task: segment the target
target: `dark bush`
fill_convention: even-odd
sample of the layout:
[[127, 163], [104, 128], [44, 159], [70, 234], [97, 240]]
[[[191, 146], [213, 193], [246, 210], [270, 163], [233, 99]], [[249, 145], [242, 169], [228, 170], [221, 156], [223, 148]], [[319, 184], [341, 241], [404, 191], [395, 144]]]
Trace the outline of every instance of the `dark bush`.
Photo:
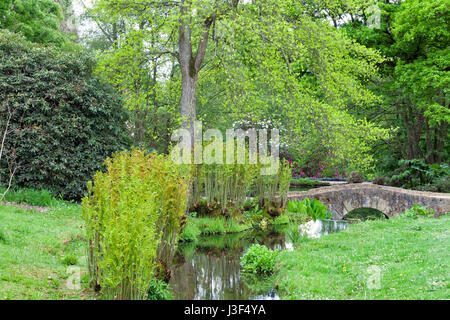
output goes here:
[[22, 36], [6, 31], [0, 31], [0, 128], [4, 128], [10, 110], [13, 114], [10, 125], [11, 131], [7, 137], [1, 167], [1, 176], [0, 183], [4, 183], [9, 172], [7, 160], [16, 162], [19, 167], [14, 178], [14, 186], [38, 189], [47, 189], [68, 199], [80, 199], [85, 192], [86, 182], [91, 179], [96, 171], [102, 169], [105, 158], [129, 145], [125, 123], [128, 115], [121, 106], [121, 101], [111, 89], [92, 74], [93, 60], [85, 55], [76, 53], [66, 53], [51, 47], [43, 47], [26, 41]]
[[399, 168], [392, 173], [389, 182], [390, 185], [409, 189], [437, 192], [449, 192], [449, 188], [450, 166], [446, 163], [427, 164], [423, 159], [412, 159], [410, 160], [400, 160], [398, 164]]

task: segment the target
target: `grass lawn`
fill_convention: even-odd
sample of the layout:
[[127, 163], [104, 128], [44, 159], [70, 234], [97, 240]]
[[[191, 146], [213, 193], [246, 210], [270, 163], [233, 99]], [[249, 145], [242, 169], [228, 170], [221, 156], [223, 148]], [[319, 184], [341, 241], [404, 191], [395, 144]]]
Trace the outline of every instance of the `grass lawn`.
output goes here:
[[[420, 217], [416, 219], [401, 217], [386, 220], [368, 221], [350, 226], [347, 230], [318, 239], [304, 239], [298, 243], [298, 248], [291, 252], [282, 252], [280, 263], [276, 276], [277, 290], [283, 299], [450, 299], [450, 214], [438, 218]], [[368, 278], [376, 279], [379, 273], [380, 287], [368, 285]]]
[[[58, 206], [50, 208], [47, 212], [21, 209], [11, 206], [0, 206], [0, 300], [7, 299], [88, 299], [92, 297], [83, 287], [79, 290], [72, 290], [67, 287], [68, 267], [72, 265], [80, 267], [83, 275], [87, 273], [86, 260], [82, 258], [86, 253], [82, 227], [84, 224], [81, 217], [81, 207], [77, 205], [59, 202]], [[86, 276], [82, 276], [82, 281], [86, 280]]]

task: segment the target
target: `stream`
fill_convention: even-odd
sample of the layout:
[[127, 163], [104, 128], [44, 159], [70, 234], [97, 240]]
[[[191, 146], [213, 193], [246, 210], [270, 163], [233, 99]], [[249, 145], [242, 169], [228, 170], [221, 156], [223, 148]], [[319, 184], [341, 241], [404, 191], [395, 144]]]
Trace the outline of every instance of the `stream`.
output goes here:
[[315, 238], [345, 229], [349, 225], [347, 221], [325, 220], [312, 221], [293, 229], [286, 225], [271, 228], [265, 231], [258, 231], [252, 230], [239, 233], [223, 235], [204, 236], [194, 243], [184, 243], [180, 244], [175, 260], [175, 265], [170, 282], [175, 299], [190, 300], [250, 300], [279, 299], [275, 291], [270, 285], [265, 287], [263, 282], [256, 290], [248, 284], [255, 284], [255, 279], [246, 280], [241, 274], [240, 263], [240, 258], [249, 246], [255, 243], [263, 244], [272, 249], [293, 250], [292, 232], [305, 235], [309, 238]]

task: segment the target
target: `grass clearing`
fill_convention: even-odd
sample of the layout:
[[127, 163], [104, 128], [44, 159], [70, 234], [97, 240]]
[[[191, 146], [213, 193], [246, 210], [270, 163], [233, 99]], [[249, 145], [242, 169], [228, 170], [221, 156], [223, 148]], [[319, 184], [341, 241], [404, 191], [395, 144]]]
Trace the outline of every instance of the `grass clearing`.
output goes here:
[[75, 204], [61, 203], [56, 207], [52, 207], [48, 212], [40, 212], [33, 210], [26, 210], [12, 206], [0, 206], [0, 300], [5, 299], [85, 299], [91, 296], [83, 287], [83, 282], [80, 290], [72, 290], [66, 284], [68, 277], [68, 266], [74, 266], [79, 267], [82, 273], [82, 282], [86, 280], [86, 262], [84, 258], [86, 251], [82, 228], [84, 223], [81, 217], [81, 207]]
[[[298, 249], [291, 252], [284, 252], [280, 257], [280, 265], [276, 274], [277, 290], [283, 299], [450, 299], [450, 276], [449, 272], [450, 258], [450, 214], [438, 218], [420, 217], [416, 219], [401, 217], [387, 220], [369, 221], [352, 225], [346, 230], [317, 239], [307, 239], [298, 244]], [[377, 277], [377, 270], [380, 270], [380, 289], [372, 288], [368, 283], [369, 277]]]

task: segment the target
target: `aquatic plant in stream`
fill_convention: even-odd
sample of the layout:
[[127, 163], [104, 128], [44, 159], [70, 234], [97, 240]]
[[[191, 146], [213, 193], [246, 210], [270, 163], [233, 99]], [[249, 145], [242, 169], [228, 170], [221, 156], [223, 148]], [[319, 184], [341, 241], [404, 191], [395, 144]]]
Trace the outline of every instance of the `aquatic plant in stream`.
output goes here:
[[244, 272], [252, 273], [257, 274], [270, 274], [274, 271], [278, 256], [279, 252], [276, 250], [272, 250], [263, 245], [258, 244], [254, 244], [249, 247], [245, 253], [241, 258], [240, 264]]

